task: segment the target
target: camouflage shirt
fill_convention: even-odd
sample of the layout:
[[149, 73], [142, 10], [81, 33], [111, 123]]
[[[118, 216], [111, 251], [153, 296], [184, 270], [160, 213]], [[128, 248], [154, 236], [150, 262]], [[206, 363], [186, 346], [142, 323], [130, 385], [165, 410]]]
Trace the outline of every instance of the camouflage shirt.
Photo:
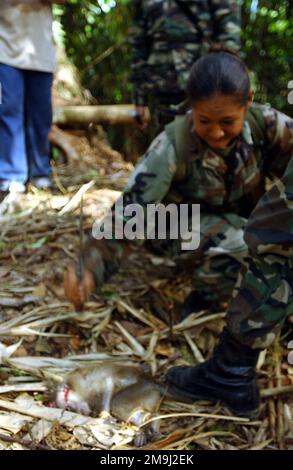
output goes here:
[[[201, 220], [205, 215], [229, 218], [229, 223], [237, 229], [241, 218], [241, 229], [243, 225], [244, 217], [248, 217], [260, 197], [259, 190], [266, 174], [278, 177], [282, 176], [293, 154], [293, 123], [292, 119], [268, 106], [254, 104], [248, 113], [241, 133], [224, 154], [213, 150], [200, 140], [194, 129], [190, 112], [177, 118], [153, 142], [134, 170], [119, 201], [119, 209], [114, 205], [110, 217], [116, 220], [118, 229], [107, 241], [113, 252], [111, 262], [97, 263], [93, 269], [98, 285], [118, 269], [120, 259], [122, 255], [123, 227], [132, 217], [125, 214], [125, 206], [138, 203], [145, 211], [144, 228], [138, 238], [133, 238], [133, 242], [139, 245], [143, 243], [145, 238], [145, 228], [148, 223], [147, 216], [147, 205], [162, 202], [199, 203], [201, 210]], [[256, 194], [252, 205], [246, 214], [242, 214], [243, 206], [247, 207], [251, 194]], [[184, 146], [180, 148], [176, 139], [179, 130]], [[257, 119], [251, 119], [252, 112]], [[118, 230], [122, 231], [117, 238]], [[185, 171], [180, 170], [183, 165]]]
[[124, 203], [139, 203], [143, 205], [160, 202], [175, 189], [180, 201], [200, 203], [202, 207], [215, 208], [224, 207], [237, 212], [237, 202], [242, 198], [252, 193], [258, 186], [264, 174], [280, 177], [284, 171], [293, 153], [292, 131], [293, 123], [292, 119], [268, 106], [254, 104], [251, 109], [257, 115], [258, 122], [249, 120], [249, 110], [242, 131], [225, 154], [213, 150], [200, 140], [193, 127], [192, 118], [190, 111], [183, 117], [175, 118], [182, 120], [183, 143], [185, 141], [184, 157], [185, 173], [178, 179], [178, 168], [182, 163], [182, 157], [176, 145], [175, 132], [175, 121], [167, 126], [165, 131], [160, 134], [153, 142], [146, 153], [136, 167], [124, 192]]
[[239, 51], [240, 45], [240, 17], [242, 0], [134, 0], [134, 12], [133, 23], [130, 34], [130, 43], [133, 49], [132, 80], [134, 87], [134, 100], [136, 104], [147, 104], [147, 96], [151, 92], [171, 94], [182, 93], [185, 89], [190, 69], [193, 64], [208, 47], [212, 43], [222, 43]]

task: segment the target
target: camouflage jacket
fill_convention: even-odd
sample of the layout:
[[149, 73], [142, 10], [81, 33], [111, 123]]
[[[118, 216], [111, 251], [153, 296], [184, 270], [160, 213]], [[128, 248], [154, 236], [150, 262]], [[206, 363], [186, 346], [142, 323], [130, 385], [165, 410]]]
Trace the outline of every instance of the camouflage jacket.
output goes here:
[[240, 21], [242, 0], [134, 0], [134, 12], [133, 23], [130, 33], [130, 43], [133, 50], [132, 73], [132, 80], [134, 88], [134, 100], [136, 104], [147, 104], [147, 98], [149, 91], [175, 94], [184, 91], [192, 64], [208, 49], [208, 45], [212, 43], [222, 43], [239, 51], [240, 45]]
[[[146, 211], [147, 205], [161, 202], [200, 203], [201, 214], [221, 214], [225, 218], [229, 218], [232, 225], [240, 219], [233, 217], [233, 213], [249, 218], [253, 206], [246, 208], [250, 205], [249, 196], [256, 194], [253, 205], [258, 201], [262, 194], [258, 191], [262, 186], [265, 175], [280, 177], [284, 174], [289, 162], [293, 163], [293, 120], [287, 116], [268, 106], [254, 104], [248, 113], [242, 131], [225, 154], [213, 150], [200, 140], [194, 130], [190, 112], [174, 121], [155, 139], [134, 170], [120, 199], [118, 212], [113, 205], [110, 219], [114, 218], [119, 228], [108, 241], [112, 254], [111, 262], [97, 263], [93, 271], [98, 285], [118, 269], [122, 253], [123, 225], [131, 219], [124, 213], [126, 205], [138, 204]], [[183, 149], [177, 146], [176, 133], [179, 129], [182, 134]], [[144, 242], [144, 234], [132, 240], [139, 245]], [[175, 123], [178, 119], [182, 120], [178, 128]], [[245, 214], [242, 213], [243, 207], [247, 209]], [[184, 171], [178, 171], [184, 164]], [[145, 223], [149, 222], [145, 216]], [[118, 235], [121, 228], [122, 232]]]
[[264, 174], [280, 177], [283, 173], [293, 153], [293, 123], [292, 119], [268, 106], [254, 104], [251, 109], [258, 120], [251, 120], [248, 112], [241, 134], [237, 137], [232, 146], [224, 155], [211, 149], [197, 136], [193, 127], [191, 113], [176, 119], [183, 119], [182, 129], [185, 134], [182, 139], [185, 143], [184, 156], [185, 173], [178, 179], [178, 168], [182, 163], [182, 157], [179, 150], [176, 146], [175, 131], [175, 121], [167, 126], [165, 131], [160, 134], [153, 142], [146, 153], [136, 167], [124, 192], [124, 203], [139, 203], [144, 206], [149, 203], [156, 203], [161, 201], [175, 190], [181, 202], [194, 202], [215, 211], [219, 208], [237, 212], [237, 203], [257, 189]]

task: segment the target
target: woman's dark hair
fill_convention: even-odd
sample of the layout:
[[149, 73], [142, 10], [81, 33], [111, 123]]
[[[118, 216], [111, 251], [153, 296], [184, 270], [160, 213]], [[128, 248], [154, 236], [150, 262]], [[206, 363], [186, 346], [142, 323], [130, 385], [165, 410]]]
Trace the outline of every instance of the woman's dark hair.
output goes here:
[[202, 99], [208, 98], [216, 94], [220, 94], [233, 96], [244, 105], [247, 101], [250, 89], [250, 81], [247, 69], [245, 65], [235, 52], [223, 46], [213, 46], [210, 50], [209, 54], [198, 59], [192, 67], [187, 85], [187, 94], [192, 105]]

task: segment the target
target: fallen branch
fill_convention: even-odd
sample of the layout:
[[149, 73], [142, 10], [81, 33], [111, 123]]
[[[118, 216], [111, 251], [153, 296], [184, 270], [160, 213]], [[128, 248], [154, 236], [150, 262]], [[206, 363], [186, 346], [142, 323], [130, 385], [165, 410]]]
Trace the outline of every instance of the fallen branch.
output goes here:
[[11, 443], [16, 443], [28, 448], [28, 449], [33, 450], [57, 450], [53, 448], [45, 445], [32, 442], [20, 438], [9, 436], [5, 434], [0, 433], [0, 440]]
[[233, 422], [245, 423], [245, 424], [249, 422], [249, 418], [245, 418], [230, 416], [221, 415], [205, 413], [184, 413], [179, 412], [181, 413], [172, 413], [164, 415], [156, 416], [150, 419], [143, 423], [142, 427], [154, 421], [160, 420], [163, 419], [178, 417], [178, 418], [183, 417], [202, 417], [207, 419], [209, 418], [218, 420], [235, 421]]
[[71, 143], [67, 133], [61, 130], [56, 126], [52, 126], [52, 128], [49, 134], [49, 140], [51, 144], [61, 149], [64, 153], [66, 157], [66, 161], [73, 160], [78, 160], [79, 156], [76, 150]]
[[81, 106], [70, 106], [55, 108], [53, 120], [54, 124], [61, 125], [73, 125], [71, 124], [87, 125], [91, 123], [99, 124], [109, 124], [113, 125], [122, 124], [132, 124], [135, 111], [135, 107], [132, 105], [122, 104], [124, 105], [103, 105]]
[[62, 209], [59, 213], [59, 216], [63, 216], [66, 213], [73, 210], [74, 209], [78, 206], [81, 200], [83, 195], [95, 184], [95, 181], [91, 181], [88, 183], [83, 185], [72, 198]]
[[260, 391], [260, 394], [262, 398], [267, 398], [282, 394], [289, 394], [293, 392], [293, 385], [287, 385], [289, 386], [274, 387], [266, 389]]

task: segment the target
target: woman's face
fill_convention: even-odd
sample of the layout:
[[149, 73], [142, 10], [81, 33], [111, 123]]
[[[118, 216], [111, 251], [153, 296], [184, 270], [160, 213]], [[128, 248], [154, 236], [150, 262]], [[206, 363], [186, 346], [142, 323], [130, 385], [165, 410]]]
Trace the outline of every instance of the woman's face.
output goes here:
[[193, 121], [197, 134], [212, 148], [216, 150], [223, 150], [228, 147], [232, 140], [241, 133], [246, 113], [251, 103], [251, 95], [249, 98], [246, 105], [240, 104], [233, 96], [225, 95], [215, 95], [213, 96], [199, 101], [192, 106]]

